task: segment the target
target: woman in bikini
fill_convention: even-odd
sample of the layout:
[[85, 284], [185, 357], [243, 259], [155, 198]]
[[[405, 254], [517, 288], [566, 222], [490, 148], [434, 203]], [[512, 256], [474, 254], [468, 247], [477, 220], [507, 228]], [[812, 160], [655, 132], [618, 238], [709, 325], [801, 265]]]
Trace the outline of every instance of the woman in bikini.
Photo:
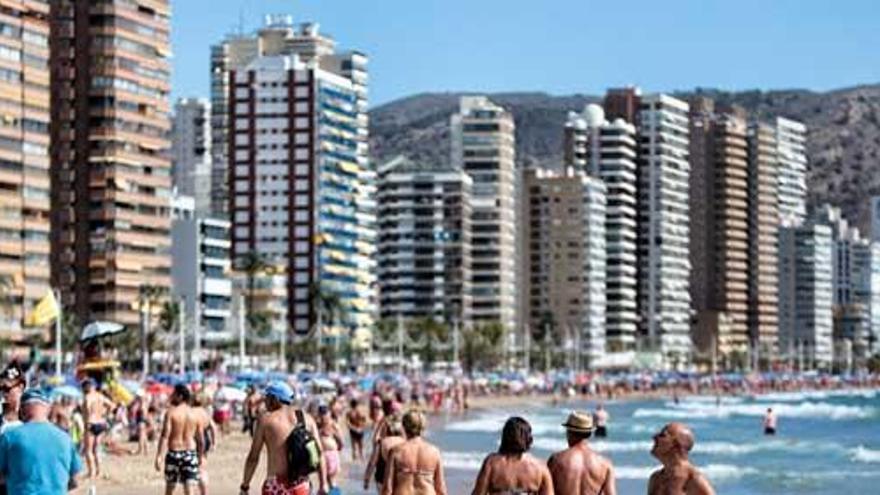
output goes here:
[[340, 456], [343, 443], [343, 439], [338, 427], [332, 416], [331, 410], [325, 404], [318, 407], [318, 428], [320, 436], [323, 460], [325, 466], [328, 483], [331, 490], [337, 486], [336, 480], [340, 470]]
[[406, 440], [395, 448], [391, 453], [387, 469], [387, 475], [381, 491], [381, 495], [447, 495], [440, 451], [433, 445], [425, 441], [422, 437], [426, 424], [426, 420], [424, 414], [416, 410], [411, 410], [403, 416], [402, 422]]
[[472, 495], [550, 495], [554, 493], [551, 475], [545, 464], [527, 453], [532, 443], [531, 427], [527, 421], [519, 417], [512, 417], [504, 425], [501, 442], [498, 452], [487, 456], [478, 475]]

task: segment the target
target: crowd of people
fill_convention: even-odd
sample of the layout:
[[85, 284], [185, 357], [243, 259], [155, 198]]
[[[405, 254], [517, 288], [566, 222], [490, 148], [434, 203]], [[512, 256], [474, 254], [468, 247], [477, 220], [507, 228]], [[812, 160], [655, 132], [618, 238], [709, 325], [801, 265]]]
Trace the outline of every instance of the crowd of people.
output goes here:
[[[165, 493], [208, 494], [210, 486], [206, 459], [222, 438], [233, 433], [233, 421], [251, 438], [251, 447], [243, 459], [240, 494], [295, 495], [341, 493], [342, 479], [360, 476], [355, 470], [363, 466], [363, 490], [375, 489], [380, 495], [442, 495], [447, 493], [441, 451], [425, 439], [428, 412], [466, 412], [473, 397], [502, 392], [475, 381], [451, 380], [445, 385], [415, 380], [396, 383], [378, 380], [367, 390], [351, 380], [337, 380], [325, 394], [303, 394], [284, 379], [249, 385], [242, 399], [231, 400], [204, 383], [179, 383], [158, 394], [138, 390], [129, 402], [122, 404], [90, 377], [80, 381], [81, 397], [55, 396], [38, 387], [27, 387], [26, 375], [13, 363], [0, 372], [0, 393], [4, 397], [0, 428], [0, 494], [61, 494], [83, 481], [90, 484], [102, 477], [102, 454], [144, 458], [154, 449], [154, 467], [165, 479]], [[473, 495], [572, 494], [614, 494], [617, 490], [612, 462], [590, 449], [590, 439], [607, 437], [610, 418], [600, 399], [636, 393], [664, 393], [678, 401], [679, 394], [703, 392], [704, 378], [669, 383], [635, 380], [619, 381], [607, 380], [538, 389], [555, 402], [579, 394], [598, 401], [595, 412], [573, 411], [559, 427], [569, 447], [549, 457], [546, 462], [531, 455], [532, 429], [526, 418], [512, 417], [504, 424], [497, 451], [486, 456], [473, 483]], [[712, 486], [688, 458], [696, 439], [685, 423], [670, 423], [654, 435], [651, 453], [663, 466], [648, 479], [647, 493], [712, 494]], [[713, 389], [714, 394], [791, 390], [796, 379], [757, 383], [725, 381]], [[766, 435], [776, 434], [778, 418], [769, 408], [762, 424]], [[841, 383], [812, 377], [817, 388], [840, 387]], [[265, 456], [266, 475], [260, 478], [255, 471]], [[859, 378], [866, 386], [878, 386], [876, 377]], [[252, 489], [253, 480], [262, 478], [259, 490]]]

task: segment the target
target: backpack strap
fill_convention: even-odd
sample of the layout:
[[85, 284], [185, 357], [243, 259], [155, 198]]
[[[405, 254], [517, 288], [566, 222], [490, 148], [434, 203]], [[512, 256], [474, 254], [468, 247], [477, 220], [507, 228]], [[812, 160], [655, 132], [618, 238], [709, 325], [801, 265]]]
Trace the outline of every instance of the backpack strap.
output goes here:
[[295, 414], [298, 424], [297, 422], [297, 426], [302, 425], [305, 429], [306, 425], [303, 412], [300, 408], [295, 410]]

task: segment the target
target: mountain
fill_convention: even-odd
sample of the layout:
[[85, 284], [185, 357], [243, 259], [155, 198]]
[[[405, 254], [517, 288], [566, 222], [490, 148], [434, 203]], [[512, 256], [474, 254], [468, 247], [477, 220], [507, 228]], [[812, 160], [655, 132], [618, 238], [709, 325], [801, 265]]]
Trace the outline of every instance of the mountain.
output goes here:
[[[675, 94], [685, 99], [695, 94], [711, 96], [719, 103], [739, 104], [759, 118], [788, 117], [805, 123], [809, 130], [808, 148], [809, 162], [808, 182], [810, 203], [815, 204], [827, 202], [840, 206], [848, 219], [861, 227], [863, 233], [867, 234], [870, 217], [869, 197], [880, 193], [880, 83], [824, 92], [789, 90], [728, 92], [701, 88]], [[427, 164], [443, 164], [449, 160], [449, 117], [457, 108], [459, 97], [466, 93], [425, 93], [403, 98], [370, 110], [371, 156], [379, 164], [402, 153], [415, 161]], [[582, 109], [585, 104], [600, 101], [601, 96], [583, 95], [554, 96], [543, 93], [513, 92], [487, 95], [494, 101], [512, 111], [516, 122], [517, 160], [523, 166], [555, 163], [562, 159], [562, 128], [568, 111]]]

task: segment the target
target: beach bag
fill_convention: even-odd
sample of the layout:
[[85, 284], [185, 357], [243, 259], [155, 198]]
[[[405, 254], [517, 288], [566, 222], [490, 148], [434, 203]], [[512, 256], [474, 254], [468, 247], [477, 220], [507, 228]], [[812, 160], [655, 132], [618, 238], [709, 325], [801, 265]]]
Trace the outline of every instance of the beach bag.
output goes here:
[[307, 428], [303, 414], [301, 410], [296, 411], [297, 424], [286, 440], [287, 471], [289, 480], [296, 480], [310, 475], [318, 470], [320, 463], [320, 456], [317, 441]]

